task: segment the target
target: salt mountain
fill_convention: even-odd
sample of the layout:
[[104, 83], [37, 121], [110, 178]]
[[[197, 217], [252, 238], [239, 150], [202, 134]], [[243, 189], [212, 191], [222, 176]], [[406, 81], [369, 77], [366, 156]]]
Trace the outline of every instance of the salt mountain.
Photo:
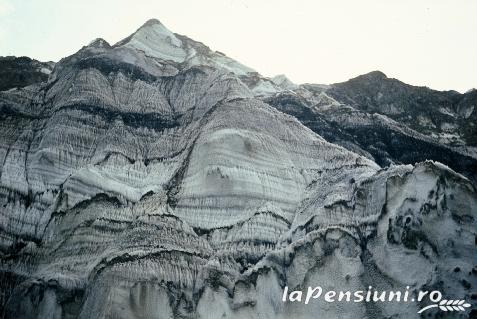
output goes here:
[[[158, 20], [150, 20], [132, 35], [112, 46], [100, 38], [56, 64], [47, 81], [0, 92], [0, 307], [4, 318], [419, 318], [417, 311], [426, 303], [327, 303], [321, 300], [309, 304], [281, 302], [283, 288], [297, 289], [320, 285], [325, 289], [349, 290], [373, 287], [382, 290], [440, 290], [446, 297], [470, 300], [477, 283], [477, 255], [476, 124], [477, 92], [463, 94], [412, 87], [375, 72], [335, 85], [295, 85], [282, 76], [270, 79], [196, 41], [169, 31]], [[444, 162], [453, 169], [427, 158]]]

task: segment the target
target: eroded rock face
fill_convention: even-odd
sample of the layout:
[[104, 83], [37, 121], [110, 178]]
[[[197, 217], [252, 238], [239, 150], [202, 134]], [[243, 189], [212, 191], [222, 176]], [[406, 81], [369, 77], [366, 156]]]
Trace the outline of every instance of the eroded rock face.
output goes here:
[[328, 142], [301, 123], [258, 99], [255, 83], [269, 83], [254, 72], [240, 73], [218, 64], [235, 65], [229, 58], [218, 59], [200, 45], [165, 30], [153, 20], [132, 36], [113, 46], [100, 39], [57, 64], [47, 83], [0, 93], [0, 164], [0, 273], [2, 314], [7, 318], [346, 318], [417, 318], [418, 305], [342, 303], [337, 306], [318, 301], [307, 305], [281, 302], [284, 286], [296, 289], [319, 285], [327, 289], [349, 290], [373, 287], [398, 290], [407, 285], [414, 291], [435, 287], [444, 294], [469, 300], [477, 280], [471, 269], [477, 264], [476, 232], [477, 192], [469, 180], [435, 161], [381, 169], [373, 160]]

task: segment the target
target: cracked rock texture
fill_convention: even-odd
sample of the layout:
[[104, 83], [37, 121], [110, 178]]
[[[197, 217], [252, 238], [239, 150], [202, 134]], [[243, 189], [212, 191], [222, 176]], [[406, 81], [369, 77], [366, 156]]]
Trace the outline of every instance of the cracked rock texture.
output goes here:
[[[319, 92], [295, 85], [282, 76], [270, 79], [198, 42], [169, 31], [158, 20], [151, 20], [129, 37], [112, 46], [100, 38], [58, 62], [46, 81], [0, 93], [0, 308], [3, 318], [402, 318], [420, 318], [416, 311], [426, 305], [417, 303], [327, 303], [321, 300], [306, 304], [281, 302], [283, 288], [298, 289], [320, 285], [323, 289], [358, 290], [372, 286], [382, 290], [440, 290], [447, 298], [464, 298], [470, 302], [477, 285], [477, 191], [472, 181], [437, 161], [425, 161], [412, 165], [385, 165], [367, 145], [341, 132], [335, 145], [316, 133], [332, 123], [335, 130], [342, 124], [343, 131], [363, 125], [401, 134], [400, 150], [420, 153], [409, 140], [416, 139], [414, 131], [383, 115], [371, 115], [338, 100], [341, 91]], [[453, 148], [460, 173], [473, 178], [473, 156]], [[354, 127], [347, 111], [367, 120]], [[450, 146], [427, 140], [423, 141], [442, 148]], [[379, 157], [400, 164], [389, 154]], [[464, 115], [473, 111], [461, 109]]]

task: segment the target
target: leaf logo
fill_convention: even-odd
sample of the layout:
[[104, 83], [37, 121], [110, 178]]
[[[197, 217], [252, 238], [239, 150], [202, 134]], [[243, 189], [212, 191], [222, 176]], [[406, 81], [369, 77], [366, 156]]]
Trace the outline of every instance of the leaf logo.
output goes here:
[[450, 299], [450, 300], [443, 299], [438, 303], [424, 307], [417, 313], [421, 313], [429, 309], [438, 307], [441, 311], [447, 312], [447, 311], [451, 312], [456, 311], [465, 311], [465, 308], [469, 308], [471, 305], [464, 300], [460, 300], [458, 299], [454, 300]]

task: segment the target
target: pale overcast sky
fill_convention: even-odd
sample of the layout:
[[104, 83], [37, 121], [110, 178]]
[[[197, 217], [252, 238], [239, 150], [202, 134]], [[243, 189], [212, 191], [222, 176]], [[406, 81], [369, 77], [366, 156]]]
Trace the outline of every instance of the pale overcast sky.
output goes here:
[[173, 32], [186, 35], [230, 56], [267, 76], [284, 73], [296, 83], [330, 83], [339, 82], [373, 70], [380, 70], [390, 76], [415, 85], [422, 85], [441, 90], [453, 89], [462, 92], [477, 86], [477, 0], [471, 0], [294, 0], [168, 0], [84, 0], [80, 1], [50, 0], [0, 0], [0, 55], [26, 55], [43, 61], [59, 59], [73, 53], [96, 37], [102, 37], [112, 44], [132, 33], [149, 18], [157, 18]]

